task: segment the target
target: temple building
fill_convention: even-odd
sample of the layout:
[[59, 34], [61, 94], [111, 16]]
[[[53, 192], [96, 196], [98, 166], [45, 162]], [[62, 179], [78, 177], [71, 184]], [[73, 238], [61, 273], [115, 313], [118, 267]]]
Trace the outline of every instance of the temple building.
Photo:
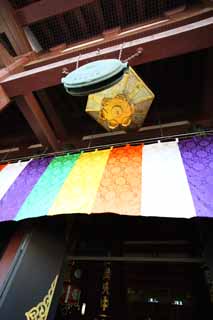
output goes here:
[[213, 315], [213, 75], [213, 0], [206, 0], [0, 0], [0, 320], [7, 320], [180, 320], [210, 319]]

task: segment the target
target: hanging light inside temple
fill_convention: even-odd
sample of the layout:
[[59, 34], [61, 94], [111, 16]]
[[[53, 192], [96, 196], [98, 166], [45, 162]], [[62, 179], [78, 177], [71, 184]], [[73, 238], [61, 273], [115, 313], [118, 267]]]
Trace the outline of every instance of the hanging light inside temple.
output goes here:
[[135, 129], [141, 127], [145, 119], [155, 95], [152, 92], [145, 84], [142, 80], [128, 64], [116, 59], [108, 59], [106, 60], [101, 60], [89, 63], [68, 74], [62, 81], [67, 92], [72, 95], [79, 96], [88, 95], [88, 98], [86, 108], [86, 112], [108, 131], [125, 129]]

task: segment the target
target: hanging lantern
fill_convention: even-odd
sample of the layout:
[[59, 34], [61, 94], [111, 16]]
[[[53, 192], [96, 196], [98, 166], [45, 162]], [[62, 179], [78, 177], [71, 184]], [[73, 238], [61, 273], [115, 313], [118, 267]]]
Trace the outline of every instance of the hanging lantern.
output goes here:
[[64, 78], [62, 78], [62, 82], [64, 85], [66, 92], [74, 96], [83, 96], [98, 92], [105, 89], [110, 87], [115, 84], [121, 80], [125, 72], [128, 68], [128, 63], [123, 63], [119, 60], [115, 59], [108, 59], [106, 60], [101, 60], [89, 63], [77, 69], [70, 73]]
[[67, 92], [72, 95], [88, 95], [88, 99], [86, 107], [86, 112], [108, 131], [124, 128], [128, 128], [132, 129], [141, 127], [145, 119], [155, 95], [152, 92], [145, 84], [142, 80], [128, 64], [116, 59], [107, 59], [93, 62], [83, 66], [69, 74], [65, 78], [61, 79]]

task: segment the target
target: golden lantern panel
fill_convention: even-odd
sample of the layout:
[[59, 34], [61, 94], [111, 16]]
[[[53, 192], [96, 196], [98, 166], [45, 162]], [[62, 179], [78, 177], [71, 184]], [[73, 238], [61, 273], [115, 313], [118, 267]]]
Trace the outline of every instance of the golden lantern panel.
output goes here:
[[99, 92], [95, 93], [89, 95], [86, 107], [86, 112], [108, 131], [126, 129], [135, 129], [140, 128], [143, 124], [148, 112], [154, 98], [154, 94], [153, 93], [130, 66], [124, 74], [122, 79], [116, 84], [109, 88]]

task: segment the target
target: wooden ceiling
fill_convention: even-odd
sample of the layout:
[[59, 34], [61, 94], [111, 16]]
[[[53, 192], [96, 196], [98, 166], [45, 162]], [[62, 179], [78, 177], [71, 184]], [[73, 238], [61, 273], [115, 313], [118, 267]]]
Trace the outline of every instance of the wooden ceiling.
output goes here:
[[54, 0], [49, 8], [42, 5], [43, 0], [38, 1], [24, 0], [20, 1], [14, 0], [10, 0], [13, 6], [17, 10], [16, 14], [20, 22], [23, 26], [28, 25], [43, 49], [46, 50], [59, 44], [64, 43], [71, 43], [80, 41], [94, 37], [101, 34], [105, 31], [116, 27], [125, 28], [145, 22], [149, 20], [158, 18], [163, 16], [166, 11], [177, 8], [181, 6], [188, 6], [201, 2], [198, 0], [143, 0], [145, 1], [137, 0], [99, 0], [81, 1], [82, 5], [78, 6], [78, 1], [72, 5], [72, 9], [68, 10], [67, 3], [65, 6], [66, 1], [61, 1], [61, 12], [57, 10], [57, 16], [54, 11]]
[[[9, 0], [15, 11], [15, 15], [22, 27], [28, 25], [43, 49], [38, 55], [22, 56], [23, 62], [16, 74], [7, 69], [9, 77], [5, 77], [0, 83], [11, 101], [8, 107], [3, 110], [0, 115], [0, 149], [19, 147], [17, 154], [26, 154], [30, 152], [28, 148], [31, 144], [43, 143], [45, 151], [48, 144], [57, 149], [59, 142], [62, 149], [77, 148], [143, 139], [149, 137], [156, 137], [187, 132], [203, 128], [209, 128], [213, 126], [210, 107], [211, 102], [212, 75], [210, 71], [212, 64], [212, 40], [209, 32], [213, 28], [212, 24], [204, 28], [199, 27], [191, 32], [178, 33], [158, 41], [152, 41], [152, 35], [157, 32], [162, 34], [173, 27], [175, 33], [181, 25], [198, 21], [212, 17], [212, 10], [204, 10], [202, 6], [188, 7], [201, 1], [166, 0], [150, 1], [104, 0], [92, 1], [88, 0], [70, 1], [68, 5], [73, 8], [67, 11], [67, 1], [61, 0], [60, 9], [57, 1], [42, 0], [38, 1], [21, 1]], [[87, 46], [81, 50], [75, 49], [64, 53], [60, 51], [52, 51], [52, 47], [63, 42], [72, 49], [72, 43], [91, 38], [100, 34], [105, 39], [98, 46], [101, 50], [111, 46], [119, 45], [124, 41], [137, 41], [143, 37], [150, 38], [149, 42], [143, 44], [144, 52], [143, 56], [134, 60], [132, 65], [148, 86], [152, 89], [156, 96], [143, 127], [158, 126], [152, 129], [113, 136], [101, 137], [84, 140], [84, 136], [105, 133], [104, 129], [85, 113], [86, 97], [72, 97], [66, 93], [60, 82], [64, 65], [71, 71], [75, 66], [75, 59], [81, 52], [85, 57], [87, 53], [97, 52], [97, 45]], [[148, 20], [153, 21], [158, 21], [166, 18], [166, 22], [162, 25], [149, 29], [139, 31], [120, 37], [119, 32], [140, 25]], [[109, 39], [105, 35], [105, 31], [117, 27], [122, 28]], [[122, 56], [124, 59], [136, 51], [137, 45], [126, 49]], [[162, 125], [179, 121], [189, 121], [179, 126], [173, 125], [162, 129]], [[119, 48], [111, 53], [100, 58], [118, 57]], [[39, 14], [38, 8], [51, 2], [53, 6], [45, 7]], [[87, 63], [87, 57], [81, 64]], [[14, 59], [16, 65], [20, 60]], [[144, 8], [138, 8], [142, 3]], [[18, 46], [13, 48], [18, 52]], [[58, 13], [54, 15], [56, 8]], [[178, 11], [168, 11], [172, 9]]]

